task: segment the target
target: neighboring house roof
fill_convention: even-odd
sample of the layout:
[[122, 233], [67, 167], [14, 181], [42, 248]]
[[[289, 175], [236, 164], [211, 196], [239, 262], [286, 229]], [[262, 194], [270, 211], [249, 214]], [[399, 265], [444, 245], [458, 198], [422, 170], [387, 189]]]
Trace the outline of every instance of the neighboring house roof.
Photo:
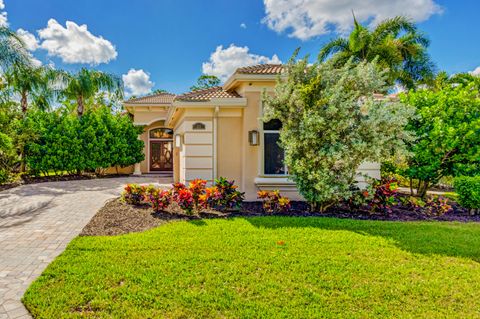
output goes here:
[[175, 94], [169, 93], [158, 93], [160, 94], [155, 94], [137, 98], [132, 99], [125, 101], [125, 103], [132, 104], [171, 104], [174, 100], [176, 96]]
[[175, 100], [184, 101], [208, 101], [215, 98], [242, 98], [237, 92], [233, 91], [226, 91], [220, 86], [210, 88], [201, 90], [197, 90], [186, 93], [176, 96]]
[[259, 64], [257, 65], [242, 67], [238, 68], [235, 73], [244, 74], [279, 74], [283, 72], [284, 66], [281, 64]]

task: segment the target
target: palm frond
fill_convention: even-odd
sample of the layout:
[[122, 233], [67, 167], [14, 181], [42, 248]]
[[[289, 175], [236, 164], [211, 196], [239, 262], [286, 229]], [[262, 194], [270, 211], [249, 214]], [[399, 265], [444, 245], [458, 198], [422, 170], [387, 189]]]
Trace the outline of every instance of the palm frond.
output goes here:
[[347, 40], [343, 38], [337, 38], [332, 40], [323, 46], [318, 55], [318, 60], [319, 62], [323, 62], [328, 59], [328, 57], [335, 54], [339, 52], [349, 51], [349, 45], [348, 40]]

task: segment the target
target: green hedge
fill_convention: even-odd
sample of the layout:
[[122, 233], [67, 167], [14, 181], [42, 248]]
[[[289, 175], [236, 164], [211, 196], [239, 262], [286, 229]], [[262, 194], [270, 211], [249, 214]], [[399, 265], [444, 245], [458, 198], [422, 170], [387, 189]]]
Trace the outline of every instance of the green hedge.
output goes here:
[[35, 133], [36, 138], [26, 144], [26, 160], [27, 166], [33, 173], [64, 172], [75, 173], [79, 171], [96, 171], [116, 166], [125, 167], [144, 160], [143, 148], [144, 144], [138, 137], [144, 128], [134, 126], [129, 116], [118, 114], [112, 114], [106, 106], [92, 111], [86, 112], [80, 119], [76, 115], [65, 112], [32, 112], [28, 117], [29, 124]]
[[466, 208], [476, 210], [480, 209], [480, 176], [469, 177], [467, 176], [463, 176], [455, 178], [454, 182], [454, 186], [455, 190], [458, 194], [458, 198], [460, 205]]

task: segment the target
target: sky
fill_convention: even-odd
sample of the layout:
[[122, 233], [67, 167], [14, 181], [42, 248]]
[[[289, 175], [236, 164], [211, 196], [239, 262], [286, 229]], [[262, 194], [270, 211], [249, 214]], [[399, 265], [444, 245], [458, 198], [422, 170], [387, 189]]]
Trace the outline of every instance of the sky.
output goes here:
[[398, 15], [405, 15], [417, 23], [419, 29], [427, 35], [431, 41], [429, 52], [438, 69], [449, 73], [466, 72], [480, 73], [480, 20], [478, 16], [480, 1], [474, 0], [265, 0], [243, 0], [239, 1], [223, 0], [134, 0], [0, 0], [0, 25], [7, 25], [22, 37], [38, 64], [50, 65], [73, 72], [83, 67], [89, 67], [116, 74], [123, 79], [127, 95], [144, 95], [156, 89], [163, 89], [173, 93], [186, 92], [201, 74], [213, 74], [224, 80], [238, 67], [262, 63], [279, 63], [287, 61], [297, 47], [301, 47], [300, 56], [309, 54], [314, 59], [320, 48], [331, 39], [348, 33], [352, 26], [352, 9], [359, 21], [373, 27], [378, 21]]

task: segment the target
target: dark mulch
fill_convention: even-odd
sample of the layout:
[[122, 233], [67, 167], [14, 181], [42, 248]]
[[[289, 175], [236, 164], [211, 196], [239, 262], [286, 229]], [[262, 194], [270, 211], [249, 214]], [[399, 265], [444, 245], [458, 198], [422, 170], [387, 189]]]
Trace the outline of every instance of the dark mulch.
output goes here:
[[17, 187], [23, 185], [28, 184], [32, 184], [48, 182], [63, 181], [80, 180], [84, 180], [102, 178], [107, 178], [128, 177], [128, 174], [117, 174], [99, 175], [93, 174], [86, 173], [82, 174], [60, 175], [54, 176], [56, 175], [48, 176], [36, 176], [24, 175], [18, 180], [10, 183], [0, 184], [0, 191]]
[[422, 213], [409, 210], [399, 207], [394, 207], [390, 213], [372, 212], [360, 209], [351, 212], [347, 207], [338, 206], [328, 209], [325, 213], [309, 212], [309, 204], [297, 200], [291, 203], [291, 209], [284, 213], [268, 214], [263, 211], [261, 202], [244, 202], [240, 211], [221, 212], [212, 210], [202, 212], [198, 215], [186, 215], [177, 207], [170, 208], [169, 212], [155, 213], [148, 205], [140, 205], [136, 206], [127, 204], [117, 198], [109, 201], [97, 213], [83, 230], [81, 236], [119, 235], [134, 232], [141, 232], [158, 226], [170, 221], [179, 220], [195, 220], [213, 218], [220, 218], [266, 216], [274, 215], [279, 216], [308, 217], [330, 217], [366, 220], [403, 221], [423, 221], [427, 220], [440, 221], [480, 222], [480, 216], [470, 216], [467, 211], [455, 204], [452, 205], [453, 211], [441, 216], [428, 216]]

